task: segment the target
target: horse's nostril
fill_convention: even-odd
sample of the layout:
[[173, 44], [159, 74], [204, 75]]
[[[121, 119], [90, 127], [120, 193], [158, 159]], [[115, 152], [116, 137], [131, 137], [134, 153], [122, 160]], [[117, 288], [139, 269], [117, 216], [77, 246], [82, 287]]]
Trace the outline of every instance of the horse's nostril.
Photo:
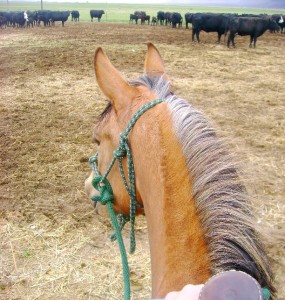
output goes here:
[[96, 213], [98, 213], [97, 208], [97, 202], [95, 201], [93, 201], [93, 205], [95, 209]]
[[99, 206], [98, 202], [94, 202], [94, 206], [96, 214], [100, 215], [99, 210]]

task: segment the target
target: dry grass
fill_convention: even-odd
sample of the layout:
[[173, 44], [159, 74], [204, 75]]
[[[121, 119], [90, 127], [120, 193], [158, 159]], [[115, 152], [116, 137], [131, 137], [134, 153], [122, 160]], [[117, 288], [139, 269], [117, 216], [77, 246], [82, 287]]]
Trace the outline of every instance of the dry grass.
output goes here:
[[[280, 297], [285, 297], [284, 288], [285, 260], [284, 256], [285, 212], [285, 139], [284, 102], [285, 56], [284, 49], [285, 35], [272, 35], [267, 33], [258, 40], [257, 49], [248, 49], [248, 37], [237, 37], [237, 49], [228, 49], [223, 45], [216, 45], [216, 34], [201, 34], [201, 44], [191, 44], [190, 31], [159, 27], [112, 24], [68, 23], [66, 27], [22, 29], [10, 28], [0, 31], [0, 133], [1, 137], [0, 226], [1, 235], [0, 258], [0, 299], [122, 299], [123, 292], [120, 256], [116, 244], [112, 244], [108, 238], [112, 230], [108, 221], [97, 218], [83, 190], [83, 182], [89, 170], [87, 159], [94, 151], [91, 141], [92, 124], [105, 105], [105, 101], [95, 83], [93, 67], [93, 54], [97, 46], [103, 46], [114, 63], [127, 76], [136, 77], [141, 73], [147, 41], [153, 41], [160, 50], [173, 81], [176, 93], [190, 100], [198, 107], [206, 112], [224, 134], [231, 137], [235, 149], [244, 161], [248, 178], [248, 189], [255, 198], [254, 209], [263, 231], [270, 233], [270, 238], [265, 240], [273, 265]], [[146, 225], [143, 218], [138, 218], [137, 229], [138, 248], [135, 254], [129, 257], [132, 274], [132, 285], [133, 299], [147, 299], [150, 295], [150, 269]], [[123, 235], [128, 242], [128, 229]]]

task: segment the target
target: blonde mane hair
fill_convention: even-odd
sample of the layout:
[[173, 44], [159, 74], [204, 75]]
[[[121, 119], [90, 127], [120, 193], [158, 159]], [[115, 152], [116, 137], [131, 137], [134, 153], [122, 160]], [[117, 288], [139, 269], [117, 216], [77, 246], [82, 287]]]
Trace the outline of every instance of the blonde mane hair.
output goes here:
[[219, 138], [209, 122], [203, 114], [186, 101], [170, 92], [169, 83], [160, 76], [151, 76], [145, 75], [128, 83], [135, 86], [143, 85], [154, 91], [160, 98], [164, 98], [172, 114], [173, 126], [185, 157], [192, 184], [193, 196], [208, 247], [212, 268], [212, 274], [234, 269], [243, 271], [255, 278], [262, 286], [270, 289], [274, 295], [275, 289], [272, 282], [272, 275], [263, 246], [254, 225], [255, 220], [251, 212], [248, 193], [240, 179], [237, 166], [221, 138]]

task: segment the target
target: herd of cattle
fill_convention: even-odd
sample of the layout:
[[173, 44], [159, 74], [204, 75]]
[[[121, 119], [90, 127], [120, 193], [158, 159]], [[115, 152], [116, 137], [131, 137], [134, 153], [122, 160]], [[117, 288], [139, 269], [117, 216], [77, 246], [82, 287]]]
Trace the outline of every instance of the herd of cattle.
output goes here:
[[[62, 27], [68, 19], [71, 14], [71, 20], [77, 22], [79, 21], [80, 15], [79, 11], [75, 10], [71, 11], [59, 11], [41, 10], [39, 11], [25, 11], [17, 12], [19, 11], [12, 12], [8, 12], [0, 11], [0, 27], [3, 28], [7, 26], [20, 27], [25, 27], [23, 26], [32, 27], [36, 25], [40, 27], [41, 21], [44, 26], [54, 26], [55, 22], [58, 21], [62, 22]], [[91, 21], [93, 21], [93, 18], [97, 18], [100, 23], [103, 14], [105, 14], [104, 10], [90, 10]]]
[[[266, 14], [255, 15], [251, 14], [234, 14], [194, 13], [186, 13], [184, 17], [187, 30], [190, 23], [192, 26], [192, 40], [194, 43], [196, 37], [197, 41], [200, 42], [200, 31], [211, 32], [217, 32], [219, 44], [223, 34], [225, 38], [229, 31], [227, 45], [229, 48], [231, 43], [234, 48], [235, 46], [234, 40], [236, 35], [250, 35], [250, 47], [256, 46], [257, 37], [261, 36], [266, 31], [283, 33], [285, 25], [285, 15], [279, 14], [275, 14], [270, 16]], [[71, 21], [78, 22], [80, 15], [79, 11], [57, 11], [41, 10], [39, 11], [11, 12], [0, 12], [0, 27], [13, 26], [21, 27], [40, 26], [41, 22], [46, 26], [54, 26], [56, 21], [62, 22], [62, 27], [71, 14]], [[153, 25], [169, 25], [173, 28], [181, 28], [183, 23], [183, 18], [181, 14], [177, 12], [166, 12], [160, 11], [152, 18], [143, 11], [136, 11], [130, 15], [129, 23], [136, 23], [140, 20], [142, 25], [146, 23]], [[97, 18], [99, 23], [104, 13], [104, 10], [90, 10], [90, 18], [93, 23], [93, 18]]]

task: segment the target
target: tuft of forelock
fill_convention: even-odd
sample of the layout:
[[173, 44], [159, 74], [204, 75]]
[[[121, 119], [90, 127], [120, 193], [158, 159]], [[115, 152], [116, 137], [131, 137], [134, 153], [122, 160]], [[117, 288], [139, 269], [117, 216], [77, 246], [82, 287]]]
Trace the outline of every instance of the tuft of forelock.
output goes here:
[[243, 271], [255, 278], [263, 287], [268, 287], [274, 295], [275, 290], [272, 283], [272, 275], [264, 249], [259, 236], [255, 228], [255, 220], [251, 212], [249, 196], [240, 178], [238, 167], [224, 142], [218, 135], [204, 115], [185, 100], [178, 97], [170, 92], [170, 83], [161, 77], [155, 77], [144, 75], [138, 79], [131, 81], [130, 85], [143, 85], [154, 91], [159, 97], [165, 99], [171, 112], [175, 133], [180, 143], [185, 158], [192, 184], [193, 197], [207, 244], [212, 267], [212, 274], [233, 269]]

